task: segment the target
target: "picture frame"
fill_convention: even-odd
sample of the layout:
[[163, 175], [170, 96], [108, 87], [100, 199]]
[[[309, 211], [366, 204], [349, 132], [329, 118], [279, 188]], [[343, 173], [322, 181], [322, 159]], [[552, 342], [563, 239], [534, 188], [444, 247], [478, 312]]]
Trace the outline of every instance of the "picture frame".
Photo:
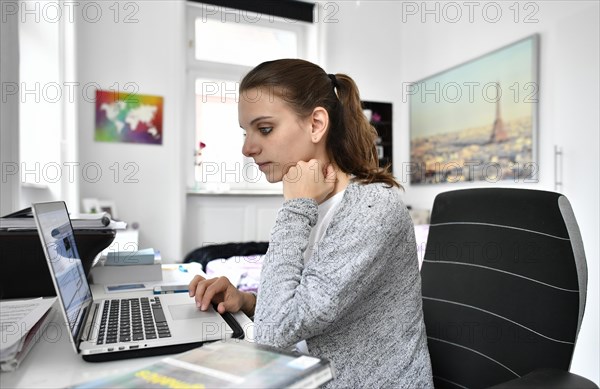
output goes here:
[[82, 201], [82, 209], [83, 213], [97, 213], [101, 212], [100, 204], [98, 199], [96, 198], [83, 198]]
[[151, 95], [105, 90], [96, 90], [95, 109], [95, 129], [94, 140], [102, 142], [118, 142], [157, 145], [162, 145], [163, 137], [163, 127], [164, 105], [162, 96]]
[[496, 182], [503, 180], [531, 183], [538, 180], [537, 151], [539, 35], [534, 34], [459, 65], [410, 84], [405, 90], [408, 96], [410, 123], [410, 185], [476, 181]]
[[98, 200], [101, 213], [102, 212], [106, 212], [110, 215], [112, 219], [117, 220], [118, 218], [116, 205], [114, 201], [108, 200]]

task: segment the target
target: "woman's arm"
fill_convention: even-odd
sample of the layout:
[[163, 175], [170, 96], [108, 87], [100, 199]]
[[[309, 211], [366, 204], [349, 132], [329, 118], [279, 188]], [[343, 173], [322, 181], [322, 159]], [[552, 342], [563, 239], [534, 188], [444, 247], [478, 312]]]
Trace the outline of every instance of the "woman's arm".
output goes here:
[[386, 196], [358, 200], [339, 209], [320, 244], [315, 249], [313, 255], [305, 268], [303, 262], [303, 253], [306, 248], [311, 229], [316, 221], [318, 210], [316, 202], [306, 199], [298, 199], [286, 201], [277, 218], [276, 224], [272, 231], [271, 242], [263, 264], [255, 316], [255, 332], [257, 341], [281, 347], [286, 347], [299, 341], [322, 333], [337, 320], [363, 295], [370, 292], [374, 281], [380, 273], [386, 270], [387, 263], [398, 250], [397, 246], [402, 243], [401, 235], [407, 230], [402, 212], [403, 206], [394, 191], [375, 191]]

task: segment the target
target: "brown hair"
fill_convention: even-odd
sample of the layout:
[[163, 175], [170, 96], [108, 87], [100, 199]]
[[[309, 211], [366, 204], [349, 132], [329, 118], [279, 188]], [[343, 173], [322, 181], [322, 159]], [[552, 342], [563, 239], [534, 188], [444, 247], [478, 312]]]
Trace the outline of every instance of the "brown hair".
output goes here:
[[375, 142], [377, 135], [375, 128], [371, 125], [363, 113], [358, 89], [354, 81], [346, 74], [335, 74], [335, 78], [330, 76], [319, 66], [307, 61], [298, 59], [282, 59], [262, 63], [249, 72], [242, 80], [240, 86], [240, 94], [253, 88], [264, 88], [280, 97], [301, 117], [306, 117], [317, 107], [323, 107], [329, 114], [330, 122], [326, 142], [327, 154], [343, 172], [354, 175], [354, 180], [365, 184], [379, 182], [392, 186], [401, 187], [389, 170], [389, 166], [380, 167], [376, 151]]

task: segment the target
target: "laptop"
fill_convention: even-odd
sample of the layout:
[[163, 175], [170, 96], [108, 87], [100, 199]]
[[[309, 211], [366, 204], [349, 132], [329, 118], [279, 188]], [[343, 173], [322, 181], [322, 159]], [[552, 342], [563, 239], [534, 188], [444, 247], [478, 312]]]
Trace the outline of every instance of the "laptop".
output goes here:
[[243, 337], [243, 331], [232, 315], [228, 313], [221, 315], [212, 306], [206, 311], [200, 311], [187, 293], [162, 294], [139, 297], [140, 293], [119, 293], [117, 298], [94, 300], [82, 265], [68, 212], [64, 201], [33, 204], [34, 217], [50, 272], [75, 351], [85, 360], [94, 362], [181, 352], [200, 346], [204, 342]]

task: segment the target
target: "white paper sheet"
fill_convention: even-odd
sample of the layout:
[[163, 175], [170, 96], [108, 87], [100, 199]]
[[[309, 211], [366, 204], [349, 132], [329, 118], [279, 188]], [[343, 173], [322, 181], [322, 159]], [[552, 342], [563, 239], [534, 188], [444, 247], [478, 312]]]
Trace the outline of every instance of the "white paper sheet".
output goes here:
[[0, 301], [0, 360], [5, 360], [10, 358], [19, 351], [19, 345], [29, 331], [52, 306], [56, 302], [56, 297], [51, 298], [42, 298], [23, 300], [16, 300]]

